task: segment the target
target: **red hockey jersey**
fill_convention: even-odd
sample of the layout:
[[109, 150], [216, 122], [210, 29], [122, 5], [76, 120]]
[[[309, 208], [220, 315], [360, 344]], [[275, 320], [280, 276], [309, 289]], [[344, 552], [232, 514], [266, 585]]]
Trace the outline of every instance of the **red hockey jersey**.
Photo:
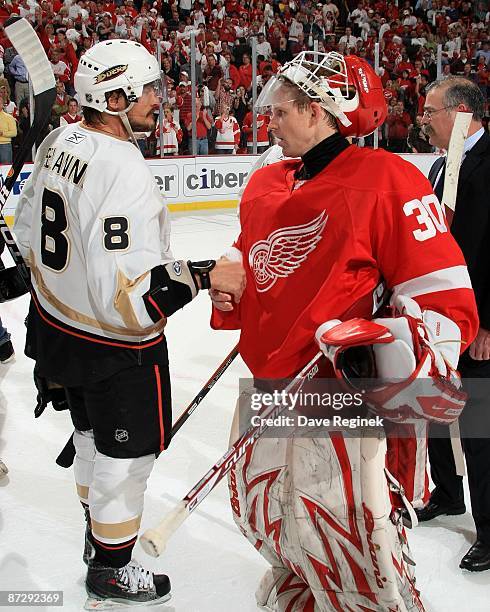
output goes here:
[[287, 160], [267, 166], [254, 173], [242, 196], [240, 210], [241, 232], [231, 253], [241, 252], [247, 273], [247, 287], [239, 305], [230, 314], [213, 310], [212, 327], [224, 329], [241, 328], [240, 353], [255, 377], [274, 378], [290, 376], [299, 371], [318, 350], [314, 343], [314, 332], [321, 323], [334, 318], [370, 317], [377, 306], [373, 301], [373, 292], [382, 278], [393, 292], [411, 297], [423, 307], [443, 313], [459, 325], [463, 341], [470, 343], [477, 332], [478, 320], [474, 296], [463, 256], [447, 227], [443, 211], [428, 181], [414, 165], [389, 152], [349, 146], [314, 178], [303, 182], [295, 180], [295, 174], [302, 164], [302, 160]]

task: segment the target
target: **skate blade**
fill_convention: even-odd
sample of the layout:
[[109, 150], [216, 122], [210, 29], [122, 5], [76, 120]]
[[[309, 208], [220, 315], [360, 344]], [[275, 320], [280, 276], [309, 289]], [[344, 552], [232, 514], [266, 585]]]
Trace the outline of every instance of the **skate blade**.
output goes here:
[[156, 600], [145, 602], [137, 602], [125, 600], [111, 599], [99, 599], [95, 597], [89, 596], [86, 601], [84, 607], [85, 610], [110, 610], [120, 608], [149, 607], [153, 607], [158, 606], [168, 601], [171, 597], [171, 593], [169, 593]]

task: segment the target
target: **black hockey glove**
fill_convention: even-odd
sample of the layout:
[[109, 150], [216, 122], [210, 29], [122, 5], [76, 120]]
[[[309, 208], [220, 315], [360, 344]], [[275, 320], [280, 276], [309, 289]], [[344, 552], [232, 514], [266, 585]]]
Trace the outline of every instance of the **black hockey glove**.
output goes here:
[[56, 411], [61, 411], [69, 408], [65, 392], [63, 388], [48, 381], [37, 373], [36, 369], [33, 370], [34, 381], [38, 392], [37, 397], [37, 401], [34, 413], [35, 418], [38, 418], [44, 411], [50, 402]]

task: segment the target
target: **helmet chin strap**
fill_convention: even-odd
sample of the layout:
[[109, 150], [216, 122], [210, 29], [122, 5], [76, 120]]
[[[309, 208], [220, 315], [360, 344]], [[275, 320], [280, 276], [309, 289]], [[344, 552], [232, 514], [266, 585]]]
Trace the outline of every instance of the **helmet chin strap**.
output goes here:
[[127, 109], [118, 113], [118, 117], [119, 116], [129, 136], [131, 142], [139, 149], [139, 146], [128, 118], [127, 113], [130, 109], [132, 104]]
[[121, 121], [129, 136], [130, 141], [139, 149], [139, 146], [128, 118], [127, 113], [131, 110], [135, 103], [136, 102], [130, 102], [127, 108], [121, 111], [111, 111], [107, 109], [104, 111], [108, 114], [119, 117]]

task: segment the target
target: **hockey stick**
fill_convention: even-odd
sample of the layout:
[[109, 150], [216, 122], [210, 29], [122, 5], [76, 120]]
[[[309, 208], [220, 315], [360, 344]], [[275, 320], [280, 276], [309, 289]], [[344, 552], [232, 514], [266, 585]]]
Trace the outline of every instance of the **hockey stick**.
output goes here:
[[[472, 116], [472, 112], [457, 112], [451, 135], [447, 153], [446, 168], [442, 200], [442, 204], [454, 212], [456, 204], [458, 183], [461, 164], [464, 150], [464, 146]], [[450, 439], [456, 468], [456, 473], [461, 476], [464, 476], [466, 472], [459, 427], [459, 420], [457, 420], [449, 426]]]
[[51, 116], [51, 109], [56, 96], [55, 80], [52, 68], [39, 39], [35, 31], [26, 19], [15, 16], [8, 19], [4, 25], [5, 32], [23, 61], [25, 65], [31, 81], [34, 95], [34, 113], [33, 122], [22, 143], [15, 157], [12, 165], [0, 189], [0, 231], [15, 263], [19, 273], [28, 290], [30, 286], [30, 276], [22, 256], [2, 215], [2, 211], [9, 196], [36, 139], [46, 126]]
[[[243, 456], [247, 449], [253, 445], [268, 427], [266, 423], [267, 419], [272, 419], [279, 416], [288, 406], [273, 403], [260, 413], [260, 425], [250, 426], [215, 464], [207, 473], [160, 523], [156, 528], [147, 530], [141, 537], [140, 541], [143, 548], [149, 555], [156, 557], [162, 553], [169, 538], [204, 499]], [[313, 358], [281, 393], [297, 393], [307, 380], [314, 378], [319, 372], [319, 365], [324, 356], [320, 351]]]
[[238, 354], [238, 345], [236, 345], [225, 358], [202, 388], [183, 412], [172, 427], [172, 437], [175, 435], [189, 418], [200, 403], [213, 387], [236, 357]]

